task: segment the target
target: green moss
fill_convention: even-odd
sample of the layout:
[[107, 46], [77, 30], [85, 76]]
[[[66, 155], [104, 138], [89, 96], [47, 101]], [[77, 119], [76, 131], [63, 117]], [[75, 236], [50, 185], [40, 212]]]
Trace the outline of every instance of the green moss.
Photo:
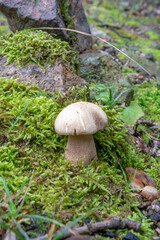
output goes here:
[[151, 40], [155, 41], [159, 41], [160, 39], [160, 35], [155, 32], [149, 31], [145, 33], [148, 34]]
[[145, 113], [146, 113], [145, 118], [149, 120], [152, 120], [156, 122], [160, 122], [160, 91], [159, 87], [155, 81], [153, 81], [150, 83], [145, 82], [142, 84], [137, 86], [135, 92], [135, 99], [138, 99], [140, 105]]
[[[155, 172], [154, 166], [150, 162], [150, 158], [138, 153], [135, 147], [128, 140], [128, 134], [123, 124], [119, 118], [119, 114], [114, 110], [107, 110], [104, 106], [102, 107], [108, 116], [109, 123], [107, 127], [104, 131], [95, 134], [95, 140], [97, 148], [99, 160], [92, 162], [89, 166], [85, 167], [80, 164], [76, 167], [64, 159], [64, 154], [67, 138], [59, 135], [55, 133], [54, 126], [55, 119], [58, 114], [64, 107], [73, 102], [80, 101], [89, 101], [88, 91], [86, 87], [79, 89], [75, 88], [68, 91], [67, 95], [62, 97], [60, 93], [48, 96], [45, 92], [41, 92], [35, 87], [27, 87], [11, 79], [9, 80], [1, 78], [0, 83], [0, 154], [1, 158], [0, 167], [0, 172], [5, 178], [8, 186], [12, 194], [17, 193], [24, 182], [27, 188], [31, 174], [34, 169], [32, 184], [26, 197], [23, 209], [42, 213], [49, 212], [56, 218], [62, 210], [73, 212], [72, 219], [76, 218], [80, 215], [96, 207], [105, 207], [99, 211], [98, 215], [92, 215], [94, 222], [97, 217], [101, 221], [109, 215], [118, 215], [125, 217], [132, 214], [135, 209], [137, 219], [140, 215], [137, 209], [138, 203], [133, 194], [125, 189], [125, 185], [121, 171], [116, 167], [120, 161], [123, 168], [130, 166], [144, 170], [144, 167], [147, 163], [154, 168], [152, 172]], [[0, 182], [0, 188], [3, 189], [1, 180]], [[14, 126], [15, 121], [19, 116], [19, 119]], [[3, 198], [3, 191], [0, 195]], [[152, 176], [156, 179], [156, 174]], [[124, 230], [119, 234], [124, 234]], [[29, 105], [24, 111], [27, 104]], [[64, 222], [66, 220], [59, 219]]]
[[123, 65], [122, 70], [124, 76], [125, 76], [129, 74], [130, 73], [135, 73], [135, 70], [128, 67], [124, 67]]
[[116, 9], [101, 9], [101, 11], [99, 11], [98, 17], [102, 20], [100, 21], [105, 21], [106, 23], [110, 25], [114, 25], [115, 27], [115, 23], [118, 25], [122, 23], [124, 21], [125, 17], [124, 13], [121, 11], [120, 13], [120, 10], [115, 8]]
[[137, 39], [137, 36], [135, 34], [131, 33], [128, 31], [124, 29], [121, 29], [117, 31], [120, 37], [122, 36], [123, 39], [124, 37], [127, 41], [127, 37], [130, 41], [135, 40]]
[[8, 31], [8, 26], [0, 26], [0, 36], [7, 34], [9, 30]]
[[[69, 2], [65, 0], [61, 0], [60, 5], [61, 13], [63, 17], [64, 21], [66, 25], [66, 28], [72, 29], [76, 29], [76, 25], [74, 21], [74, 16], [72, 16], [69, 14], [69, 10], [70, 6]], [[67, 33], [69, 37], [70, 44], [73, 48], [78, 50], [77, 41], [78, 37], [77, 39], [77, 34], [73, 32], [67, 32]]]
[[0, 14], [0, 20], [1, 24], [0, 29], [0, 36], [8, 33], [9, 32], [8, 23], [7, 25], [7, 20], [4, 16], [4, 14], [3, 16], [1, 12]]
[[45, 67], [45, 63], [46, 64], [54, 65], [55, 60], [63, 63], [66, 67], [70, 67], [73, 71], [77, 70], [78, 63], [78, 59], [76, 53], [70, 47], [67, 42], [57, 39], [43, 31], [36, 31], [34, 32], [30, 30], [24, 30], [20, 32], [17, 31], [15, 34], [11, 33], [0, 38], [0, 52], [3, 56], [7, 57], [7, 64], [14, 62], [18, 64], [18, 66], [23, 66], [29, 64], [35, 63], [40, 66]]
[[155, 58], [156, 60], [160, 60], [160, 50], [151, 48], [144, 47], [140, 49], [142, 52], [146, 54], [146, 53], [151, 52]]
[[125, 25], [135, 28], [142, 27], [143, 26], [140, 22], [129, 17], [125, 20]]
[[105, 2], [107, 1], [103, 1], [100, 5], [101, 8], [103, 8], [111, 10], [116, 8], [116, 5], [112, 3], [108, 2], [110, 1]]

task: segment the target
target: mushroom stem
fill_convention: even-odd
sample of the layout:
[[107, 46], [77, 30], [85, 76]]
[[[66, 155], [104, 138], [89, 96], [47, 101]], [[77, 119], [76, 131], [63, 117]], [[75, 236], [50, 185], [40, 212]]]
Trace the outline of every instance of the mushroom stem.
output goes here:
[[87, 166], [93, 159], [97, 159], [97, 153], [94, 140], [93, 137], [93, 135], [69, 135], [66, 149], [65, 154], [65, 158], [72, 161], [74, 165], [77, 165], [78, 161], [81, 160], [83, 161], [84, 166]]

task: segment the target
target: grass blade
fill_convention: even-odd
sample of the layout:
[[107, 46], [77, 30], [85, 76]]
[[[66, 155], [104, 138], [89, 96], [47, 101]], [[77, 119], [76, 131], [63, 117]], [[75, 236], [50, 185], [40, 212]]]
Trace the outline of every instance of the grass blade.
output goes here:
[[49, 222], [54, 223], [59, 226], [63, 226], [63, 224], [53, 219], [47, 217], [36, 215], [31, 215], [25, 214], [25, 217], [34, 218], [44, 221], [45, 221]]
[[0, 222], [0, 226], [5, 229], [8, 230], [9, 230], [15, 233], [17, 237], [21, 240], [25, 240], [24, 239], [20, 233], [13, 228], [3, 222]]
[[10, 198], [11, 196], [9, 189], [6, 183], [5, 179], [3, 175], [1, 175], [2, 182], [7, 196], [7, 198]]
[[34, 98], [42, 96], [49, 97], [52, 101], [56, 103], [48, 94], [41, 94], [34, 96], [31, 98], [23, 109], [20, 114], [16, 120], [10, 128], [9, 131], [12, 131], [15, 126], [19, 120], [22, 115], [25, 111], [30, 103]]
[[25, 193], [23, 197], [23, 199], [21, 203], [19, 208], [18, 209], [16, 213], [17, 215], [19, 213], [23, 205], [27, 194], [30, 188], [33, 177], [33, 176], [34, 170], [31, 176], [29, 184]]
[[[2, 182], [7, 196], [7, 198], [11, 198], [11, 195], [8, 187], [6, 183], [5, 179], [3, 175], [1, 175]], [[8, 209], [11, 215], [13, 214], [15, 210], [15, 206], [13, 200], [12, 199], [10, 200], [9, 201]]]
[[13, 222], [14, 222], [18, 229], [21, 234], [22, 235], [23, 235], [26, 240], [30, 240], [27, 234], [16, 220], [13, 218]]
[[61, 237], [62, 237], [65, 232], [71, 228], [77, 223], [81, 220], [88, 216], [89, 215], [101, 209], [102, 208], [104, 208], [104, 206], [102, 207], [93, 209], [85, 214], [76, 219], [70, 224], [60, 231], [53, 239], [53, 240], [57, 240]]
[[125, 90], [120, 93], [114, 100], [115, 103], [124, 93], [125, 93], [132, 89], [133, 88], [129, 88]]

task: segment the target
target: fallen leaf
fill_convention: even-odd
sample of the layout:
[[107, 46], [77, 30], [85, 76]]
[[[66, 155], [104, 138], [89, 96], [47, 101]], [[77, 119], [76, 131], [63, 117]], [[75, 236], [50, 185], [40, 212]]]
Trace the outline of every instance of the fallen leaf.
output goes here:
[[128, 125], [134, 125], [139, 118], [145, 115], [144, 114], [144, 113], [140, 106], [138, 105], [137, 101], [133, 101], [129, 104], [131, 105], [125, 109], [121, 112], [121, 119]]
[[150, 186], [155, 187], [155, 183], [151, 177], [143, 171], [137, 170], [131, 167], [129, 167], [125, 169], [127, 173], [127, 179], [128, 181], [132, 181], [131, 186], [133, 188], [144, 188], [146, 186]]

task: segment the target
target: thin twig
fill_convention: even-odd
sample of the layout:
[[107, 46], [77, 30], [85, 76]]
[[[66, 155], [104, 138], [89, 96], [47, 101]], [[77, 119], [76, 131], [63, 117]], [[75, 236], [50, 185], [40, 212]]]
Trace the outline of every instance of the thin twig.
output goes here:
[[160, 143], [160, 139], [157, 138], [149, 134], [148, 132], [143, 129], [140, 129], [147, 134], [150, 138], [156, 141], [159, 141]]
[[[102, 230], [111, 229], [122, 229], [126, 228], [130, 229], [137, 230], [140, 228], [141, 224], [141, 222], [133, 221], [129, 219], [121, 219], [120, 217], [116, 216], [108, 220], [103, 222], [99, 222], [92, 224], [86, 225], [82, 227], [77, 228], [73, 228], [73, 230], [77, 232], [79, 234], [92, 234]], [[73, 235], [70, 231], [66, 231], [62, 237], [58, 239], [64, 239], [73, 236]], [[44, 235], [46, 236], [39, 237], [33, 240], [47, 240], [48, 235]], [[57, 235], [61, 230], [52, 236], [52, 239], [57, 236]]]
[[103, 42], [112, 47], [121, 53], [137, 65], [142, 69], [148, 74], [150, 75], [150, 72], [145, 69], [142, 65], [137, 62], [132, 58], [125, 53], [121, 50], [115, 46], [104, 39], [103, 39], [99, 37], [98, 36], [83, 32], [80, 31], [67, 28], [57, 28], [45, 27], [42, 27], [38, 28], [31, 28], [34, 29], [46, 29], [61, 30], [69, 31], [84, 35], [91, 37], [93, 37]]

